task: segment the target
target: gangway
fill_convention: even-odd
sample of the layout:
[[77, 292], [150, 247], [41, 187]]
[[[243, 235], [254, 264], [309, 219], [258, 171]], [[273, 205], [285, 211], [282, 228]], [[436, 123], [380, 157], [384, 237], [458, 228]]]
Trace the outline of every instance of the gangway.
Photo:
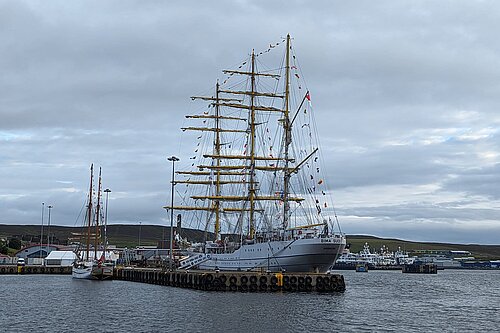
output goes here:
[[177, 269], [189, 269], [198, 265], [210, 259], [210, 256], [206, 254], [202, 253], [194, 255], [191, 255], [187, 258], [181, 261], [180, 265]]

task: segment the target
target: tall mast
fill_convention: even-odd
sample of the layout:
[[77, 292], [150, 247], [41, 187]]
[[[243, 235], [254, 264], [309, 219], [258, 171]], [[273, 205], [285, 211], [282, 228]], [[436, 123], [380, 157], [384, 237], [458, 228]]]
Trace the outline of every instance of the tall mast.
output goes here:
[[88, 216], [87, 235], [86, 258], [84, 259], [89, 260], [90, 244], [91, 227], [92, 223], [92, 204], [93, 180], [93, 164], [91, 164], [90, 177], [89, 197], [88, 197], [87, 218]]
[[291, 132], [289, 115], [290, 83], [290, 36], [288, 33], [287, 37], [286, 48], [286, 56], [285, 79], [286, 80], [285, 87], [285, 105], [283, 127], [284, 125], [284, 159], [285, 163], [284, 174], [283, 197], [283, 226], [285, 230], [288, 228], [289, 210], [289, 202], [288, 198], [289, 194], [289, 184], [291, 175], [289, 169], [289, 146], [291, 143]]
[[250, 239], [254, 239], [255, 229], [254, 213], [255, 207], [255, 136], [255, 90], [256, 92], [255, 83], [255, 55], [254, 50], [252, 50], [251, 61], [251, 82], [250, 105], [250, 172], [249, 195], [250, 206], [249, 215], [249, 228], [250, 226], [249, 235]]
[[[215, 155], [219, 156], [221, 155], [220, 142], [220, 129], [219, 106], [219, 83], [218, 80], [216, 84], [215, 113], [215, 126], [216, 130], [215, 135]], [[219, 240], [220, 236], [220, 201], [215, 199], [215, 240]], [[216, 159], [217, 170], [216, 171], [216, 196], [220, 197], [221, 193], [220, 184], [220, 174], [221, 172], [220, 167], [221, 161], [220, 157]]]
[[100, 232], [100, 222], [99, 224], [100, 217], [100, 213], [101, 193], [101, 168], [99, 168], [98, 190], [97, 204], [96, 207], [96, 220], [95, 229], [94, 250], [94, 258], [96, 261], [97, 257], [97, 250], [99, 242]]
[[[210, 158], [212, 162], [207, 165], [197, 165], [198, 171], [177, 171], [177, 174], [194, 176], [178, 183], [210, 186], [216, 189], [205, 195], [190, 195], [196, 204], [189, 206], [167, 206], [163, 208], [191, 211], [205, 211], [215, 215], [215, 235], [216, 241], [220, 239], [222, 213], [239, 212], [241, 218], [248, 216], [248, 232], [247, 236], [251, 239], [255, 238], [256, 228], [256, 213], [263, 213], [263, 209], [256, 207], [257, 203], [266, 201], [283, 202], [283, 208], [279, 208], [284, 217], [281, 222], [286, 230], [289, 226], [289, 218], [290, 202], [302, 202], [304, 198], [296, 197], [290, 193], [290, 179], [301, 167], [312, 154], [303, 161], [296, 165], [295, 159], [290, 158], [291, 132], [292, 125], [290, 105], [290, 56], [291, 50], [290, 35], [286, 37], [286, 62], [285, 67], [286, 81], [283, 94], [277, 94], [272, 92], [258, 91], [257, 80], [280, 79], [281, 75], [268, 72], [262, 73], [257, 71], [255, 50], [252, 50], [249, 69], [241, 70], [242, 65], [236, 70], [223, 70], [223, 74], [248, 76], [251, 85], [242, 90], [223, 89], [217, 81], [215, 96], [192, 96], [192, 100], [199, 99], [210, 102], [215, 108], [215, 115], [205, 112], [201, 115], [190, 115], [185, 118], [202, 120], [205, 125], [207, 119], [214, 119], [213, 127], [204, 125], [201, 127], [182, 127], [182, 131], [214, 132], [213, 150], [212, 154], [204, 154], [203, 158]], [[257, 140], [258, 112], [262, 112], [267, 115], [273, 113], [279, 117], [279, 127], [283, 126], [282, 144], [279, 156], [275, 157], [271, 154], [259, 155], [260, 151], [257, 147]], [[255, 172], [274, 173], [279, 172], [283, 179], [282, 195], [275, 194], [263, 195], [259, 191], [259, 182]], [[235, 133], [246, 137], [245, 153], [240, 155], [229, 152], [225, 155], [222, 149], [222, 133]], [[223, 112], [226, 108], [244, 110], [249, 113], [246, 118], [239, 118]], [[247, 187], [246, 193], [230, 191], [233, 195], [224, 194], [222, 187], [230, 189], [243, 184]], [[226, 119], [230, 124], [234, 121], [246, 121], [248, 124], [244, 130], [221, 121]], [[273, 101], [278, 98], [285, 101], [281, 108], [274, 107], [274, 102], [268, 104], [268, 97]], [[197, 200], [208, 200], [209, 204], [205, 206], [196, 203]], [[204, 180], [197, 178], [202, 176], [207, 177], [215, 177]], [[239, 182], [236, 177], [247, 177]], [[242, 220], [238, 220], [237, 225], [242, 226]], [[235, 203], [242, 202], [241, 206]]]

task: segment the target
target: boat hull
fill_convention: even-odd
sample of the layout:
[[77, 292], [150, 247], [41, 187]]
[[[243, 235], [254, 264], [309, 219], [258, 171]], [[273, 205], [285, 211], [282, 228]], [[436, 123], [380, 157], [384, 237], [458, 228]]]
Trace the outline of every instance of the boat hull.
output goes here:
[[73, 266], [72, 271], [72, 277], [76, 279], [100, 280], [112, 279], [113, 275], [113, 267], [107, 266], [101, 266], [87, 261], [84, 265], [80, 264], [76, 266]]
[[93, 279], [100, 280], [108, 280], [113, 278], [113, 267], [103, 266], [99, 267], [93, 267], [92, 272], [91, 274]]
[[291, 272], [326, 272], [335, 262], [344, 249], [346, 244], [345, 237], [329, 237], [319, 238], [303, 239], [280, 241], [271, 241], [253, 244], [242, 245], [241, 247], [232, 253], [210, 254], [206, 254], [207, 259], [198, 265], [198, 269], [211, 270], [216, 270], [216, 269], [228, 271], [264, 270], [274, 272], [286, 271]]
[[72, 270], [72, 277], [76, 279], [92, 279], [92, 266], [90, 265], [91, 266], [77, 267], [73, 267]]

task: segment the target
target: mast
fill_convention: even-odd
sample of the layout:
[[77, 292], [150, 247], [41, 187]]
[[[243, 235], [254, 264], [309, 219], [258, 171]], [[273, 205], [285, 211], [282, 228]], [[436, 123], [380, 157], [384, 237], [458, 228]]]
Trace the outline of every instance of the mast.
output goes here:
[[289, 211], [289, 202], [288, 198], [289, 194], [289, 184], [291, 175], [289, 171], [289, 146], [291, 143], [291, 132], [289, 114], [290, 86], [289, 88], [290, 80], [290, 36], [291, 35], [287, 34], [286, 50], [285, 85], [285, 105], [283, 126], [284, 128], [284, 156], [285, 164], [284, 173], [283, 196], [283, 227], [285, 231], [288, 227]]
[[93, 164], [91, 164], [90, 177], [90, 181], [89, 194], [87, 212], [88, 221], [87, 230], [87, 236], [86, 255], [86, 260], [89, 260], [90, 246], [91, 224], [92, 226], [92, 206], [93, 178]]
[[98, 193], [96, 209], [96, 221], [95, 228], [94, 249], [94, 260], [97, 260], [97, 250], [99, 242], [100, 232], [100, 222], [99, 224], [100, 217], [100, 213], [101, 193], [101, 166], [99, 169], [98, 189]]
[[[258, 206], [258, 202], [273, 201], [284, 205], [277, 210], [284, 216], [279, 222], [286, 230], [289, 226], [290, 204], [294, 202], [298, 203], [305, 199], [291, 195], [291, 179], [311, 155], [297, 165], [290, 149], [292, 137], [292, 125], [297, 115], [291, 117], [290, 86], [291, 75], [290, 59], [291, 47], [290, 36], [286, 35], [285, 86], [280, 85], [282, 92], [260, 91], [257, 85], [260, 80], [280, 80], [282, 75], [266, 72], [258, 72], [256, 61], [258, 55], [252, 50], [248, 70], [223, 70], [224, 74], [246, 76], [249, 80], [246, 87], [234, 90], [220, 85], [217, 80], [215, 95], [209, 96], [191, 96], [192, 100], [198, 99], [210, 102], [209, 106], [214, 106], [214, 113], [204, 112], [198, 115], [189, 115], [185, 118], [203, 121], [203, 126], [182, 127], [182, 131], [214, 132], [212, 154], [202, 154], [204, 158], [212, 159], [210, 163], [196, 165], [197, 170], [176, 172], [189, 177], [186, 181], [177, 181], [186, 185], [205, 186], [211, 187], [210, 191], [189, 196], [195, 203], [190, 205], [165, 206], [166, 209], [207, 212], [209, 223], [215, 222], [214, 234], [216, 240], [220, 240], [222, 214], [233, 212], [241, 213], [235, 226], [243, 227], [243, 217], [248, 218], [248, 238], [255, 239], [256, 227], [256, 214], [265, 212]], [[278, 156], [273, 156], [272, 152], [262, 154], [257, 145], [261, 134], [257, 132], [257, 126], [265, 124], [268, 117], [278, 118], [278, 124], [282, 145]], [[268, 195], [262, 195], [259, 190], [262, 186], [255, 172], [279, 174], [278, 192], [274, 192], [273, 187]], [[229, 137], [236, 137], [237, 144], [245, 143], [243, 154], [237, 154], [231, 146], [231, 142], [224, 142], [225, 138], [222, 133], [229, 133]], [[245, 128], [233, 125], [239, 121], [247, 121]], [[281, 99], [282, 107], [274, 107], [276, 99]], [[247, 118], [241, 118], [237, 115], [239, 111], [247, 113]], [[264, 115], [264, 122], [259, 124], [261, 114]], [[212, 126], [206, 125], [207, 120], [213, 120]], [[222, 148], [228, 144], [228, 150]], [[239, 69], [248, 62], [245, 61]], [[237, 188], [242, 185], [246, 188]]]
[[250, 203], [249, 218], [249, 238], [252, 239], [254, 238], [255, 230], [254, 211], [255, 207], [255, 136], [255, 90], [256, 92], [255, 83], [255, 55], [254, 50], [252, 50], [251, 61], [251, 83], [250, 106], [250, 168], [249, 199]]
[[[221, 156], [220, 133], [220, 129], [219, 106], [219, 83], [218, 80], [216, 84], [215, 109], [215, 126], [216, 130], [215, 135], [215, 156]], [[215, 228], [214, 232], [216, 241], [220, 239], [220, 201], [215, 199]], [[217, 157], [216, 162], [217, 167], [216, 174], [216, 196], [221, 196], [221, 182], [220, 175], [221, 171], [220, 169], [221, 159]]]

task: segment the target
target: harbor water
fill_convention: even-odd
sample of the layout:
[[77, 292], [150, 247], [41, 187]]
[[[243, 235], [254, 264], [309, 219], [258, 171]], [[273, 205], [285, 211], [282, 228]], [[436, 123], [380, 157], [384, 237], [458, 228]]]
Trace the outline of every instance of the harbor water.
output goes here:
[[347, 288], [345, 293], [322, 294], [318, 293], [265, 293], [211, 292], [122, 281], [99, 281], [76, 280], [67, 275], [0, 275], [0, 326], [2, 332], [24, 332], [28, 331], [45, 332], [216, 332], [295, 332], [311, 331], [316, 332], [381, 332], [462, 332], [497, 331], [500, 326], [500, 271], [444, 270], [435, 275], [403, 274], [398, 271], [372, 271], [365, 273], [343, 270]]

